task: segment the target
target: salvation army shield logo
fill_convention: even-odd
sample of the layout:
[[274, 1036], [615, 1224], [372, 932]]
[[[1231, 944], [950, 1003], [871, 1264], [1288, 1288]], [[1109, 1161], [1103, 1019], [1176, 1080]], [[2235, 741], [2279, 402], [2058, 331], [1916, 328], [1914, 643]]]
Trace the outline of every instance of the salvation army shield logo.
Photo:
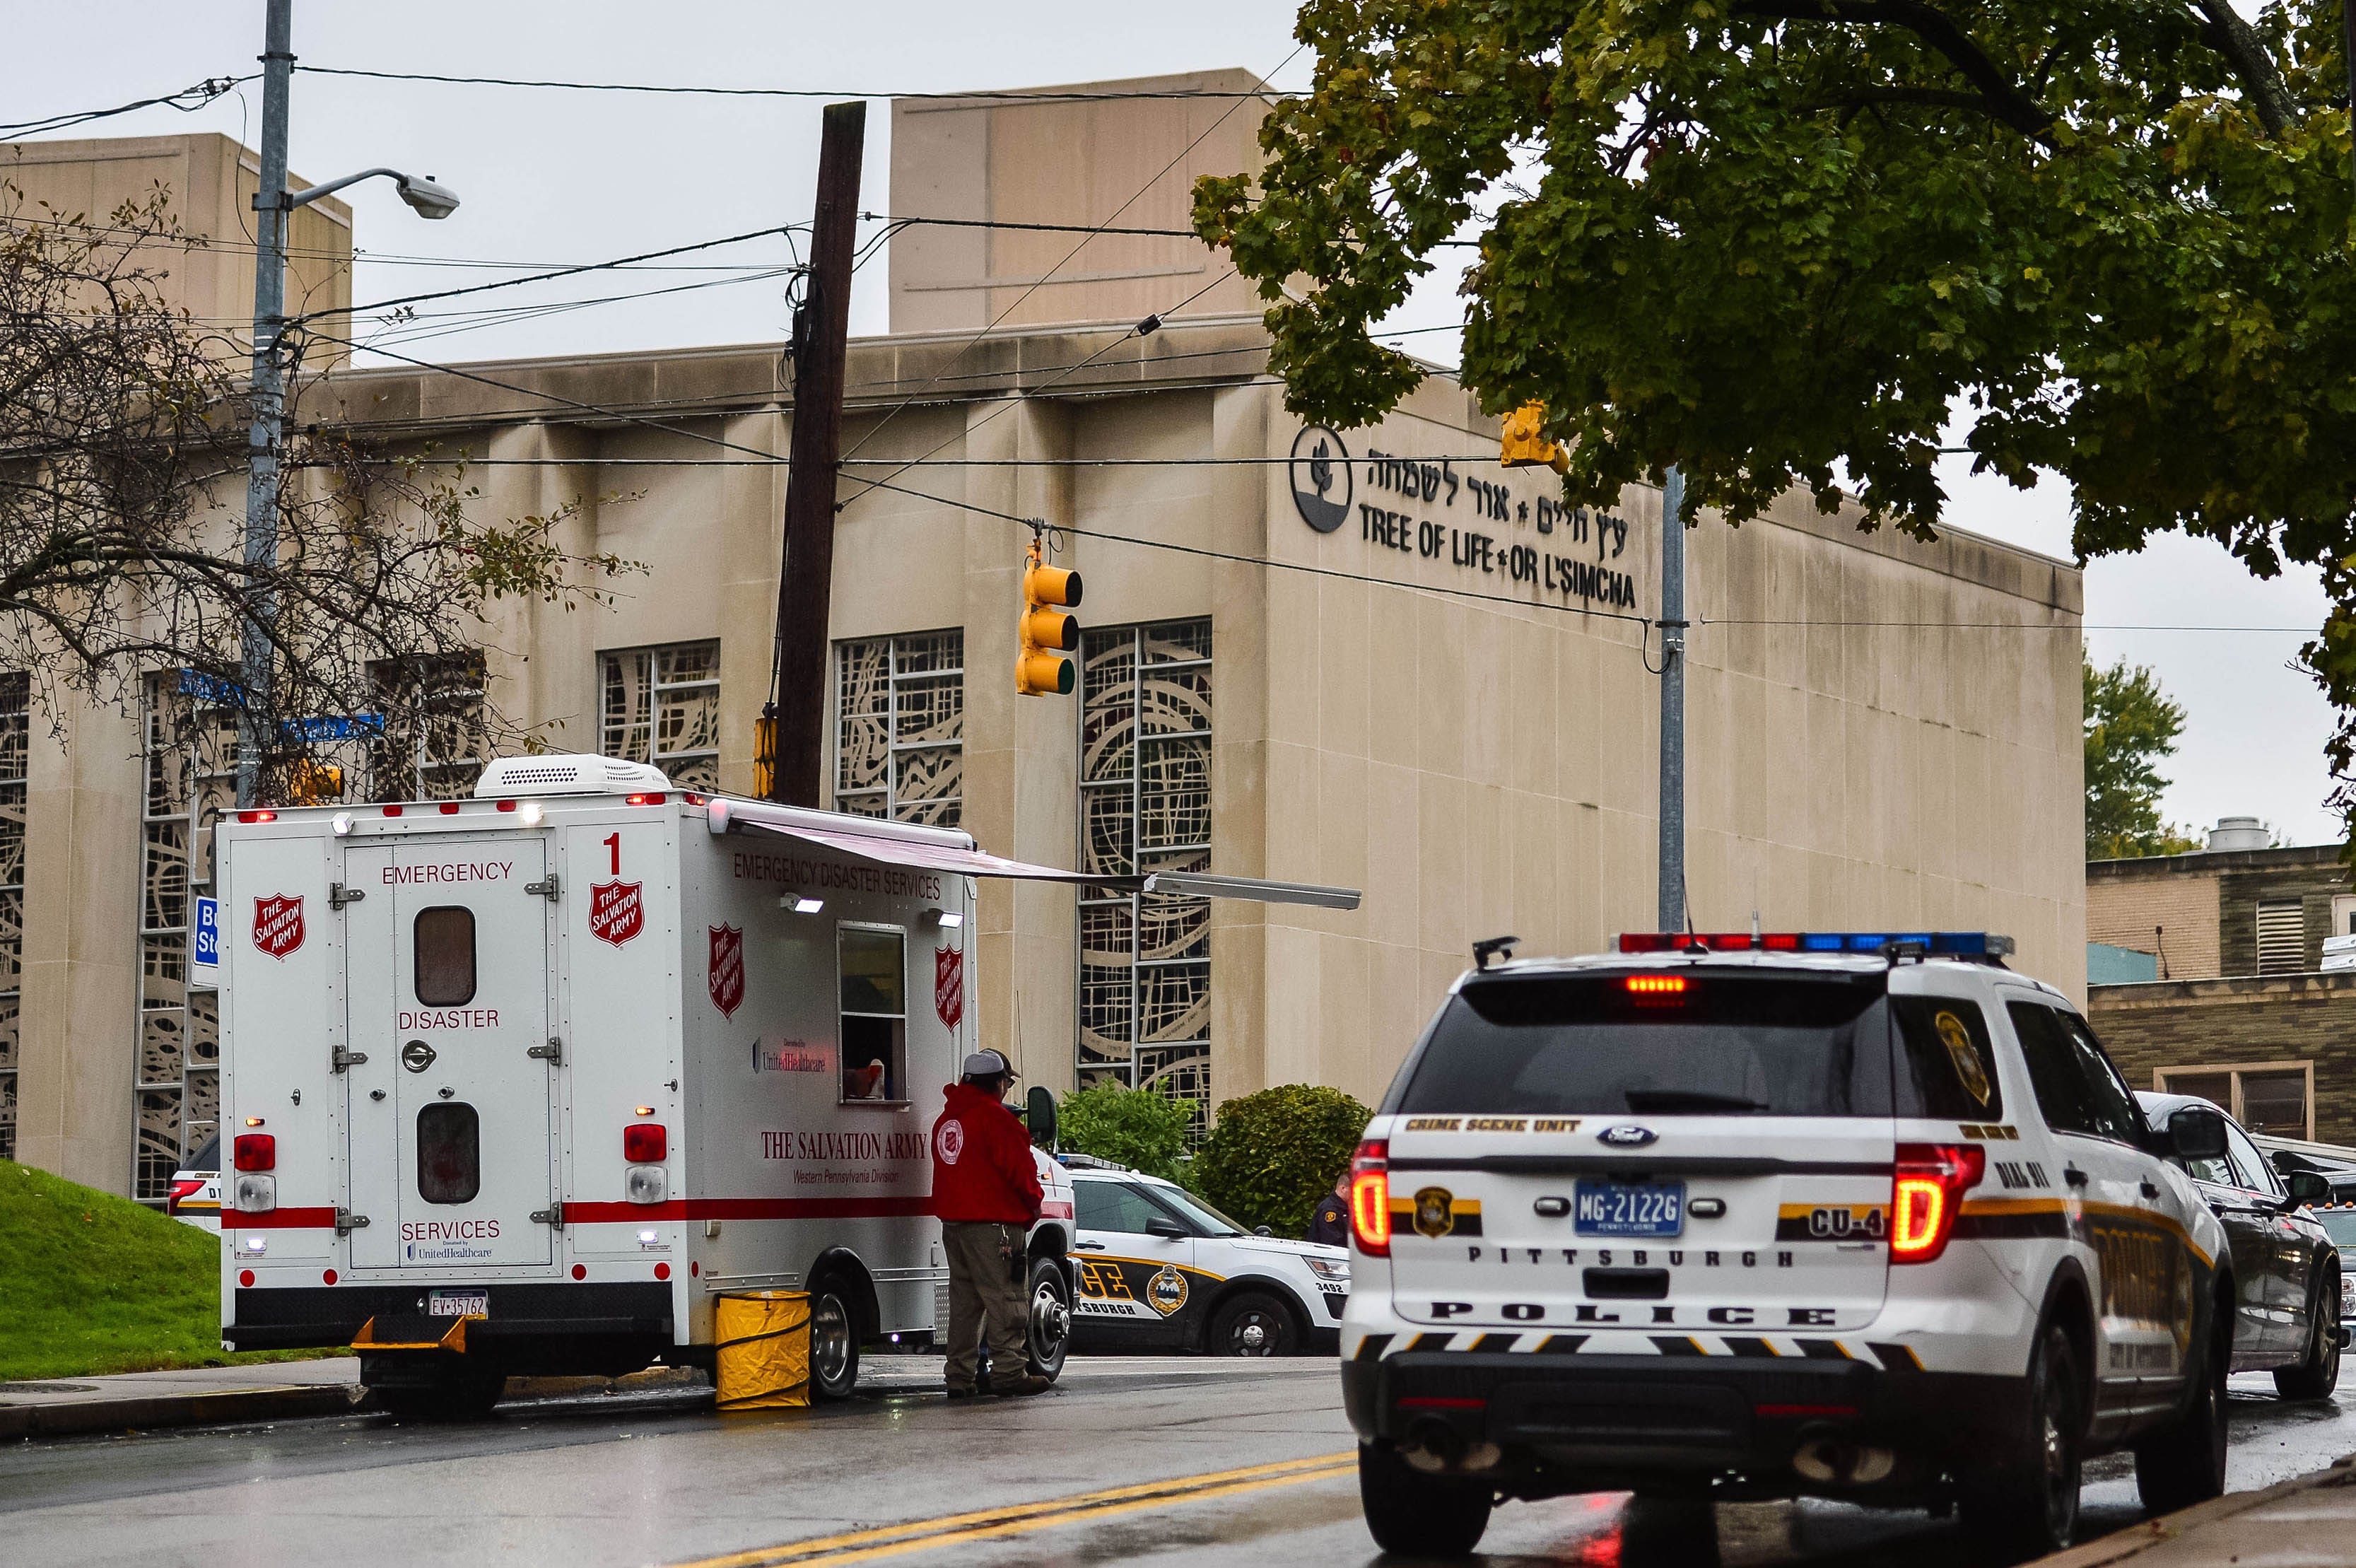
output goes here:
[[619, 948], [643, 929], [644, 915], [641, 896], [642, 884], [616, 882], [592, 886], [588, 918], [591, 936]]
[[964, 1004], [963, 956], [960, 950], [944, 946], [936, 950], [936, 1006], [937, 1014], [946, 1027], [952, 1031], [956, 1030], [962, 1017]]
[[301, 947], [306, 934], [302, 897], [272, 896], [255, 898], [252, 934], [253, 946], [260, 951], [281, 961]]
[[741, 929], [726, 925], [708, 928], [709, 944], [708, 990], [714, 1005], [728, 1018], [740, 1006], [744, 997], [744, 977]]

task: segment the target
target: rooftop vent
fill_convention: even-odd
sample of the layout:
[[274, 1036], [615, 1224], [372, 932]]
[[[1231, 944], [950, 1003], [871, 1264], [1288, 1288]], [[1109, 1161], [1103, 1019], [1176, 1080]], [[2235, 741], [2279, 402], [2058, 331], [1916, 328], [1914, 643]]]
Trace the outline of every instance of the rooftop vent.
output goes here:
[[2240, 851], [2261, 850], [2271, 847], [2272, 835], [2260, 818], [2253, 816], [2228, 816], [2220, 818], [2216, 825], [2208, 834], [2206, 848], [2211, 851]]
[[583, 754], [520, 757], [497, 759], [486, 768], [474, 792], [477, 798], [504, 798], [528, 794], [554, 795], [626, 793], [667, 791], [673, 787], [664, 771], [648, 764]]

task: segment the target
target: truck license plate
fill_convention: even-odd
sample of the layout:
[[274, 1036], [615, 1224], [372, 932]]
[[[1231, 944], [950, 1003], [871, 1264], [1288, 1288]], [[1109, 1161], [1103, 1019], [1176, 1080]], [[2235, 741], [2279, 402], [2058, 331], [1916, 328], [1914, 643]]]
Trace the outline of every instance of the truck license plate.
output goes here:
[[435, 1317], [466, 1317], [488, 1318], [488, 1297], [487, 1293], [465, 1293], [436, 1291], [429, 1294], [428, 1316]]
[[1601, 1179], [1580, 1179], [1575, 1189], [1576, 1232], [1583, 1236], [1645, 1238], [1673, 1238], [1681, 1234], [1686, 1186], [1683, 1181], [1632, 1183]]

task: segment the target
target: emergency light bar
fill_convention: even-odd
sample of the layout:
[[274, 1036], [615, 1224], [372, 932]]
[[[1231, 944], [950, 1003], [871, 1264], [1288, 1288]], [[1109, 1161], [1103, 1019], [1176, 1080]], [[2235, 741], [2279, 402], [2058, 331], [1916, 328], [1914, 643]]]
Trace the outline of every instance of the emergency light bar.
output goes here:
[[1998, 960], [2016, 951], [2010, 936], [1977, 931], [1781, 932], [1744, 933], [1625, 932], [1618, 938], [1618, 950], [1623, 953], [1688, 951], [1697, 946], [1711, 951], [1768, 951], [1879, 955], [1893, 946], [1914, 946], [1929, 956]]

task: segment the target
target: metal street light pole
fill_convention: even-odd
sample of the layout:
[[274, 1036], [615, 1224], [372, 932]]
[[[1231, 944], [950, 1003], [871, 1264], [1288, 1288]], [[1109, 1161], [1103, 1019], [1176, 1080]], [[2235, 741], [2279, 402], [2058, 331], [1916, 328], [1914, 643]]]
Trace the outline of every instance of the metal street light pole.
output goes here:
[[1685, 745], [1684, 656], [1686, 644], [1684, 485], [1680, 469], [1671, 466], [1665, 476], [1662, 508], [1662, 653], [1659, 757], [1659, 837], [1658, 929], [1670, 933], [1687, 926], [1685, 872]]
[[[287, 231], [294, 209], [361, 180], [380, 176], [393, 179], [403, 201], [424, 219], [444, 219], [460, 204], [456, 196], [433, 181], [385, 167], [373, 168], [294, 193], [286, 189], [291, 52], [291, 0], [267, 0], [260, 180], [252, 203], [258, 219], [249, 449], [249, 482], [243, 554], [249, 585], [273, 572], [277, 562], [280, 458], [284, 392], [281, 351], [286, 323], [284, 302]], [[266, 717], [273, 682], [275, 596], [265, 589], [251, 594], [242, 634], [236, 800], [241, 809], [257, 804], [262, 746], [258, 725]]]

